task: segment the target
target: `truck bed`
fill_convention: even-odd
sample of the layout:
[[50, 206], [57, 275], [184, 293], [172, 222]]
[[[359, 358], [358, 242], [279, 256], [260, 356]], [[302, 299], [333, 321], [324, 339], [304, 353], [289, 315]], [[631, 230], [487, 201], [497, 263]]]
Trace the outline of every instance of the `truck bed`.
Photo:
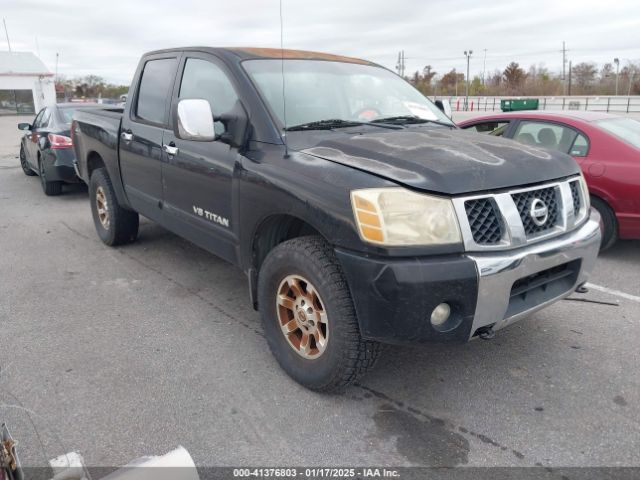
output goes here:
[[[84, 182], [88, 184], [91, 171], [99, 164], [107, 169], [112, 179], [119, 178], [119, 157], [118, 150], [121, 125], [124, 109], [120, 107], [108, 107], [103, 109], [77, 110], [74, 114], [72, 128], [73, 140], [77, 164], [77, 173]], [[121, 188], [115, 187], [120, 201], [125, 201]]]

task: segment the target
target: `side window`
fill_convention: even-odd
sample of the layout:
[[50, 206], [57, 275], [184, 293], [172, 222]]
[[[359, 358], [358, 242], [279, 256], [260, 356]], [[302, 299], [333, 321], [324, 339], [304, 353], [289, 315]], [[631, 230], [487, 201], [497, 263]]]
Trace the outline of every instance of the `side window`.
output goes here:
[[41, 124], [41, 120], [43, 116], [45, 109], [42, 109], [37, 115], [34, 120], [33, 124], [33, 128], [39, 128]]
[[589, 143], [586, 137], [582, 134], [578, 134], [569, 153], [575, 157], [583, 157], [587, 156], [589, 147]]
[[465, 128], [465, 129], [482, 133], [491, 134], [495, 136], [502, 136], [507, 127], [510, 122], [504, 121], [490, 121], [476, 124]]
[[136, 117], [150, 122], [162, 124], [166, 123], [166, 114], [167, 100], [173, 80], [176, 62], [176, 58], [167, 58], [169, 59], [149, 60], [145, 65], [140, 82], [137, 100], [136, 111]]
[[[213, 63], [205, 60], [194, 58], [189, 58], [186, 62], [181, 82], [179, 93], [179, 99], [186, 99], [192, 98], [208, 100], [211, 106], [213, 115], [219, 116], [230, 111], [239, 99], [231, 82], [223, 70]], [[215, 122], [214, 126], [216, 134], [224, 133], [224, 125], [220, 122]]]
[[40, 128], [46, 128], [46, 127], [50, 126], [51, 116], [51, 109], [49, 108], [45, 108], [42, 116], [40, 120]]
[[514, 135], [514, 140], [527, 144], [557, 150], [567, 154], [576, 137], [577, 132], [571, 128], [547, 122], [529, 121], [521, 121]]

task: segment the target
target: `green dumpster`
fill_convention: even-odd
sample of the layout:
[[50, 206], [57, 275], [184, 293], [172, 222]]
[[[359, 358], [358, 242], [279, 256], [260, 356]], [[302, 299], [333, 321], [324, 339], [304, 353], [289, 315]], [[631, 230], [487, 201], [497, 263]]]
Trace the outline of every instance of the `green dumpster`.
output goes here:
[[537, 110], [539, 105], [539, 99], [503, 99], [500, 103], [501, 109], [503, 112], [514, 111], [533, 110]]

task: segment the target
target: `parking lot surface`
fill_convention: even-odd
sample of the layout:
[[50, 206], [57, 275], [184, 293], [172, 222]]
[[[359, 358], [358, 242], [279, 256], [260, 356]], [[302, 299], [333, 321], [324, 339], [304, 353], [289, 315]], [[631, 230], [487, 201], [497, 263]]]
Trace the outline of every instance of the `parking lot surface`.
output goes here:
[[301, 388], [280, 370], [268, 349], [257, 314], [250, 306], [244, 273], [149, 221], [142, 220], [138, 242], [114, 249], [102, 245], [95, 232], [84, 187], [66, 188], [60, 197], [44, 197], [37, 177], [24, 176], [18, 158], [20, 132], [14, 126], [21, 118], [0, 116], [0, 421], [7, 422], [18, 440], [25, 465], [44, 465], [48, 459], [69, 451], [79, 451], [89, 465], [117, 466], [143, 455], [159, 455], [183, 444], [200, 466], [372, 465], [505, 466], [640, 466], [640, 241], [622, 241], [599, 258], [589, 294], [576, 295], [497, 333], [496, 339], [454, 346], [390, 347], [376, 368], [357, 385], [336, 396], [319, 395]]

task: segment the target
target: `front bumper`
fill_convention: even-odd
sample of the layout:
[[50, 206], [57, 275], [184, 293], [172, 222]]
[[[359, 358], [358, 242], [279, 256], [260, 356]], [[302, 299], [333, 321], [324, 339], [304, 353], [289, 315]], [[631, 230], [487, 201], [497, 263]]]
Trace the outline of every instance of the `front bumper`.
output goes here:
[[[388, 343], [465, 342], [477, 334], [480, 329], [491, 327], [498, 330], [572, 293], [576, 287], [586, 281], [594, 265], [600, 247], [600, 231], [598, 214], [592, 210], [590, 219], [576, 230], [550, 240], [513, 250], [420, 258], [396, 259], [376, 259], [337, 249], [336, 253], [343, 267], [352, 295], [363, 337]], [[431, 314], [436, 306], [444, 301], [451, 306], [451, 316], [442, 326], [434, 327], [430, 321]]]

